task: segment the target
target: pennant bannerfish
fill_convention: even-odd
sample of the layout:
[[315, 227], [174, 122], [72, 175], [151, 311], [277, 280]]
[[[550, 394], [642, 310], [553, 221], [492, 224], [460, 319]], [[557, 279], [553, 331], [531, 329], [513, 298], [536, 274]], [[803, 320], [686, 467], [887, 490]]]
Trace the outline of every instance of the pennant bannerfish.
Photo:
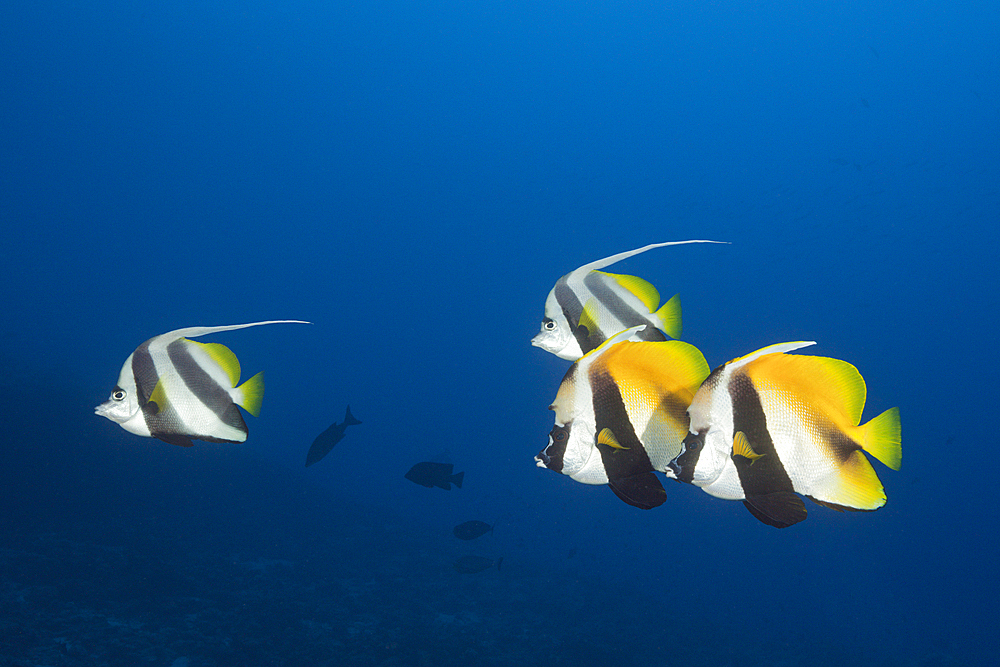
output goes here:
[[126, 360], [109, 399], [95, 408], [95, 413], [116, 422], [129, 432], [146, 437], [154, 437], [178, 446], [192, 446], [192, 439], [214, 442], [244, 442], [249, 432], [237, 405], [256, 417], [259, 413], [264, 389], [262, 371], [238, 386], [241, 370], [236, 356], [226, 346], [215, 343], [200, 343], [188, 339], [213, 333], [279, 323], [309, 323], [295, 320], [282, 320], [223, 326], [183, 328], [151, 338], [138, 347]]
[[622, 260], [658, 247], [699, 243], [725, 243], [703, 239], [653, 244], [607, 257], [580, 267], [560, 278], [547, 296], [540, 332], [532, 338], [532, 344], [567, 360], [575, 361], [621, 331], [646, 324], [650, 325], [639, 334], [643, 340], [664, 341], [667, 335], [675, 339], [680, 337], [682, 327], [679, 295], [675, 295], [664, 306], [659, 305], [660, 295], [654, 286], [642, 279], [634, 276], [613, 274], [598, 271]]
[[588, 484], [608, 484], [619, 498], [634, 506], [647, 510], [665, 502], [665, 492], [654, 471], [666, 471], [670, 462], [681, 452], [682, 441], [688, 431], [687, 407], [710, 370], [703, 356], [693, 345], [679, 341], [643, 341], [636, 336], [640, 328], [634, 327], [616, 335], [575, 362], [565, 376], [550, 409], [555, 410], [555, 425], [549, 436], [549, 443], [535, 458], [537, 464]]
[[866, 398], [866, 384], [857, 369], [847, 362], [823, 357], [784, 354], [815, 343], [795, 342], [770, 346], [716, 368], [697, 392], [689, 409], [690, 427], [681, 453], [670, 466], [674, 477], [702, 488], [706, 493], [725, 499], [743, 500], [745, 506], [759, 520], [780, 529], [806, 519], [806, 508], [799, 494], [839, 510], [877, 510], [887, 501], [884, 489], [864, 451], [894, 470], [901, 464], [901, 434], [898, 408], [891, 408], [865, 424], [859, 425]]

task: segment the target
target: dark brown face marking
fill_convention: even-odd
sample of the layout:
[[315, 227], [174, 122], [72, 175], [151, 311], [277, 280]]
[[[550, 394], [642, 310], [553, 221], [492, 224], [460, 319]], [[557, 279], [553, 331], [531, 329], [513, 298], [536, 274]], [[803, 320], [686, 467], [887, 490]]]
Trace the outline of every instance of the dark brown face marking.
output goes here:
[[682, 443], [682, 453], [676, 458], [670, 462], [669, 467], [679, 481], [690, 483], [692, 482], [695, 470], [702, 450], [704, 446], [704, 441], [707, 430], [696, 434], [688, 432]]
[[565, 452], [569, 439], [571, 423], [564, 426], [555, 425], [550, 434], [550, 444], [537, 454], [535, 459], [541, 462], [548, 468], [557, 472], [562, 472]]

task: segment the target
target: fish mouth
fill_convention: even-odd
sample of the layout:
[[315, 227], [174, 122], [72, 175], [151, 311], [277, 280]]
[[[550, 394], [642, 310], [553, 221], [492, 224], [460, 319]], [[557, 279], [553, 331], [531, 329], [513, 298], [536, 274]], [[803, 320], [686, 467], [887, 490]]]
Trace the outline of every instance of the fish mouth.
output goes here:
[[534, 458], [536, 462], [537, 467], [547, 468], [551, 460], [544, 450], [537, 454]]

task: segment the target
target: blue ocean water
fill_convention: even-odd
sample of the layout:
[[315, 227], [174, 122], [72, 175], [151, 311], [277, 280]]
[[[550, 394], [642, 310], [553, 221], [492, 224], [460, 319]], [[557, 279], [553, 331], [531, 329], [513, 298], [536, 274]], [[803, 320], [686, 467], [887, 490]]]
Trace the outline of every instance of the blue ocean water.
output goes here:
[[[0, 665], [594, 665], [612, 662], [703, 666], [974, 665], [995, 661], [1000, 547], [993, 464], [1000, 199], [1000, 9], [995, 2], [526, 2], [65, 3], [44, 1], [0, 6], [0, 191], [2, 463], [0, 473]], [[903, 469], [875, 464], [889, 502], [875, 513], [842, 513], [810, 504], [808, 520], [780, 531], [758, 522], [741, 506], [664, 479], [668, 502], [648, 512], [623, 504], [607, 487], [583, 485], [534, 465], [554, 420], [548, 408], [569, 363], [531, 346], [549, 289], [560, 276], [589, 261], [650, 243], [693, 237], [732, 243], [657, 249], [615, 266], [683, 298], [684, 335], [714, 366], [774, 342], [816, 340], [811, 352], [857, 365], [869, 387], [864, 420], [899, 405], [903, 427]], [[287, 318], [313, 321], [212, 335], [238, 354], [245, 376], [266, 370], [267, 392], [246, 444], [179, 447], [133, 435], [94, 414], [137, 344], [175, 328]], [[410, 465], [444, 459], [466, 474], [462, 489], [426, 489], [403, 478]], [[305, 451], [349, 406], [359, 420], [325, 459], [305, 469]], [[468, 554], [503, 560], [502, 569], [459, 575], [452, 563]], [[451, 528], [471, 518], [497, 524], [492, 534], [462, 543]]]

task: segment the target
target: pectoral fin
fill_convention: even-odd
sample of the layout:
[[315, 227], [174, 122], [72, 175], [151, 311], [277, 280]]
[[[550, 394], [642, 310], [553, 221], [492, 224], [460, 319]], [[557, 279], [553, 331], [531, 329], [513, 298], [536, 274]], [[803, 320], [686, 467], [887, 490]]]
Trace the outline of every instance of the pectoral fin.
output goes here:
[[759, 454], [754, 451], [746, 436], [742, 431], [738, 431], [734, 436], [733, 441], [733, 455], [744, 457], [750, 460], [752, 466], [757, 459], [763, 458], [764, 454]]
[[597, 440], [598, 444], [602, 444], [613, 448], [617, 450], [626, 450], [631, 449], [620, 444], [610, 428], [605, 428], [600, 431]]

